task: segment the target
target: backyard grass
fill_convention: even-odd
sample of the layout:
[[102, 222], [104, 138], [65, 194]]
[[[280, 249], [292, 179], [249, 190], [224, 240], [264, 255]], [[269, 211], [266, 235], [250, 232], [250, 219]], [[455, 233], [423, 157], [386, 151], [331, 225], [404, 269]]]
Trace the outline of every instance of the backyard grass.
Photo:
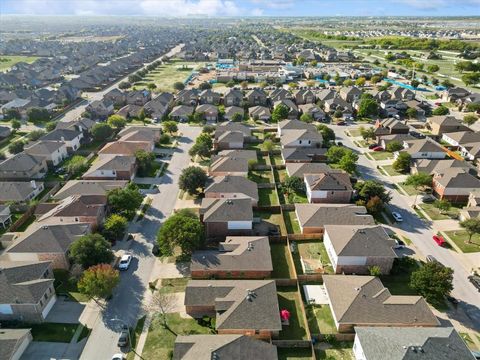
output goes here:
[[467, 232], [463, 230], [456, 230], [454, 231], [447, 231], [445, 232], [448, 237], [461, 249], [461, 251], [465, 253], [480, 252], [480, 234], [475, 234], [472, 236], [471, 243], [468, 243], [469, 236]]
[[315, 349], [316, 360], [354, 360], [353, 347], [353, 342], [335, 342], [330, 349]]
[[308, 203], [308, 199], [306, 193], [302, 192], [303, 193], [298, 193], [288, 194], [290, 195], [285, 197], [288, 204], [307, 203]]
[[287, 177], [287, 173], [285, 169], [275, 169], [273, 170], [274, 174], [274, 178], [276, 183], [283, 182], [284, 182], [286, 177]]
[[246, 148], [246, 149], [251, 150], [270, 151], [268, 150], [280, 150], [280, 146], [278, 142], [273, 142], [273, 148], [271, 149], [267, 149], [265, 142], [261, 142], [259, 143], [249, 143]]
[[309, 305], [305, 307], [309, 329], [312, 334], [333, 334], [337, 333], [337, 331], [330, 307], [327, 303], [322, 305]]
[[248, 174], [248, 179], [249, 179], [257, 183], [273, 183], [273, 177], [271, 171], [249, 171]]
[[[184, 82], [195, 67], [204, 65], [202, 63], [174, 61], [167, 64], [163, 64], [151, 71], [143, 78], [141, 82], [135, 83], [134, 87], [138, 89], [146, 88], [148, 83], [154, 83], [157, 87], [155, 90], [159, 92], [174, 92], [173, 84], [176, 82]], [[187, 68], [183, 68], [184, 65]]]
[[292, 211], [285, 211], [283, 212], [286, 229], [288, 234], [300, 234], [301, 232], [300, 226], [297, 218], [296, 215], [295, 211], [291, 210]]
[[277, 292], [280, 310], [287, 309], [290, 313], [289, 326], [282, 326], [282, 330], [279, 337], [281, 339], [307, 339], [307, 333], [304, 322], [301, 308], [302, 306], [302, 302], [301, 297], [296, 288], [297, 287], [287, 287], [281, 288], [279, 287]]
[[137, 176], [140, 177], [155, 177], [157, 171], [160, 169], [161, 165], [160, 163], [156, 162], [151, 162], [149, 168], [144, 171], [139, 170]]
[[276, 190], [274, 189], [260, 189], [258, 190], [259, 196], [259, 206], [272, 206], [279, 205], [279, 202]]
[[393, 159], [393, 154], [389, 152], [383, 151], [371, 151], [373, 152], [368, 152], [367, 154], [376, 161], [388, 160]]
[[[310, 240], [306, 241], [299, 241], [294, 243], [297, 249], [293, 254], [293, 257], [297, 274], [310, 273], [319, 273], [323, 272], [328, 273], [333, 273], [333, 268], [332, 268], [324, 245], [321, 240]], [[306, 271], [303, 269], [301, 260], [302, 258], [306, 269]]]
[[392, 165], [385, 165], [381, 166], [387, 174], [389, 176], [397, 176], [406, 175], [402, 173], [395, 170]]
[[264, 155], [262, 156], [259, 152], [257, 155], [257, 164], [260, 165], [270, 165], [270, 159], [268, 155]]
[[143, 351], [142, 356], [145, 359], [170, 359], [171, 352], [173, 351], [175, 339], [177, 335], [206, 334], [211, 334], [212, 332], [210, 328], [199, 325], [194, 319], [187, 319], [181, 318], [179, 313], [174, 313], [172, 314], [167, 314], [167, 323], [170, 330], [164, 329], [160, 317], [155, 317], [152, 321]]
[[273, 165], [282, 165], [283, 163], [283, 159], [281, 155], [277, 154], [278, 155], [271, 155], [270, 157], [272, 166]]
[[32, 335], [34, 341], [55, 342], [69, 343], [72, 339], [77, 327], [82, 325], [76, 324], [50, 323], [45, 322], [45, 323], [36, 324], [32, 324], [28, 326], [31, 330]]
[[35, 215], [32, 214], [21, 226], [16, 229], [16, 232], [22, 232], [26, 231], [27, 228], [34, 222], [36, 218]]
[[162, 293], [173, 293], [184, 292], [187, 284], [190, 279], [191, 278], [164, 278], [166, 279], [161, 279], [161, 287], [159, 291]]
[[310, 348], [277, 348], [278, 360], [311, 360], [312, 358], [312, 353]]
[[411, 274], [419, 268], [418, 263], [414, 259], [410, 258], [395, 259], [394, 265], [391, 271], [390, 275], [379, 276], [384, 286], [389, 289], [392, 295], [418, 295], [416, 291], [409, 286]]
[[20, 62], [24, 62], [30, 64], [37, 60], [40, 57], [30, 56], [21, 56], [13, 55], [15, 56], [5, 55], [0, 55], [0, 71], [3, 71], [8, 69]]
[[266, 211], [258, 211], [254, 212], [254, 217], [259, 217], [262, 221], [267, 223], [273, 226], [277, 227], [282, 235], [286, 235], [287, 231], [284, 219], [283, 220], [282, 214], [274, 214], [270, 212]]
[[459, 208], [453, 207], [452, 207], [447, 211], [443, 213], [437, 208], [432, 204], [422, 203], [418, 205], [422, 210], [426, 212], [429, 217], [433, 220], [442, 220], [447, 219], [454, 218], [458, 217], [459, 212]]
[[273, 268], [272, 277], [281, 279], [292, 278], [294, 277], [293, 265], [291, 264], [288, 246], [286, 244], [278, 243], [272, 243], [270, 246], [271, 251], [271, 255]]
[[65, 295], [74, 300], [78, 302], [88, 302], [89, 298], [83, 294], [79, 292], [77, 286], [77, 282], [71, 275], [67, 270], [59, 269], [55, 269], [54, 272], [54, 279], [55, 277], [54, 286], [57, 294], [61, 295]]

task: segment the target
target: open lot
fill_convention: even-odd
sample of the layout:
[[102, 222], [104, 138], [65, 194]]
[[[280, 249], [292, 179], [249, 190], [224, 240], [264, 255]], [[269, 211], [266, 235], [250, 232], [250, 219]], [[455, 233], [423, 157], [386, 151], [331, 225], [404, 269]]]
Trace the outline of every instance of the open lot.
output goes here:
[[0, 71], [4, 71], [9, 69], [10, 68], [14, 65], [20, 62], [25, 62], [30, 64], [37, 60], [40, 57], [32, 56], [16, 56], [4, 55], [0, 55]]

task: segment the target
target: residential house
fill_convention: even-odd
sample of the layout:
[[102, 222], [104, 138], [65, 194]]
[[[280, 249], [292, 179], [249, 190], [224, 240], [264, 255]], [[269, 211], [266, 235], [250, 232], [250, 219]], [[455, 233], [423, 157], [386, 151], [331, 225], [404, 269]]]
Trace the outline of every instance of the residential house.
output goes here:
[[279, 122], [278, 121], [277, 130], [278, 136], [281, 137], [284, 132], [284, 131], [291, 130], [302, 130], [317, 131], [315, 125], [306, 123], [299, 120], [293, 119], [295, 120], [283, 120]]
[[248, 109], [249, 117], [254, 120], [268, 121], [271, 117], [271, 113], [269, 108], [264, 106], [253, 106]]
[[241, 107], [243, 102], [243, 94], [241, 90], [233, 88], [229, 88], [225, 93], [223, 98], [223, 102], [226, 108], [227, 107], [234, 106]]
[[59, 165], [62, 161], [68, 157], [67, 146], [66, 142], [58, 141], [50, 141], [40, 140], [29, 146], [24, 149], [25, 153], [35, 156], [44, 157], [46, 160], [48, 166], [55, 166]]
[[173, 352], [173, 360], [210, 360], [215, 359], [248, 360], [254, 359], [261, 360], [277, 360], [278, 358], [276, 346], [266, 342], [244, 335], [178, 335], [175, 340], [175, 344]]
[[105, 99], [103, 100], [96, 100], [92, 102], [87, 106], [85, 110], [90, 114], [90, 118], [95, 119], [104, 120], [114, 113], [114, 104], [111, 100], [107, 100]]
[[283, 148], [281, 151], [281, 155], [283, 160], [285, 164], [290, 163], [299, 163], [322, 162], [326, 162], [327, 160], [326, 154], [328, 149], [324, 148], [300, 147], [291, 147], [289, 148]]
[[280, 100], [274, 103], [274, 108], [278, 107], [278, 106], [282, 105], [288, 108], [288, 113], [287, 118], [290, 119], [298, 119], [299, 115], [299, 110], [297, 106], [292, 100], [288, 99], [283, 99], [285, 100]]
[[[33, 339], [31, 332], [31, 329], [13, 329], [3, 328], [0, 332], [0, 359], [9, 360], [19, 360]], [[275, 348], [275, 355], [276, 353], [276, 347], [272, 346]]]
[[387, 135], [400, 134], [409, 134], [409, 127], [402, 122], [396, 119], [385, 119], [383, 120], [377, 120], [375, 127], [375, 134], [377, 138], [377, 142], [380, 141], [380, 137]]
[[478, 159], [480, 156], [480, 142], [473, 142], [471, 143], [466, 143], [461, 145], [460, 147], [461, 155], [466, 159], [472, 161], [478, 165]]
[[298, 177], [303, 179], [305, 174], [310, 174], [314, 175], [332, 171], [331, 167], [329, 165], [322, 163], [286, 163], [286, 172], [288, 176], [293, 177]]
[[200, 318], [204, 316], [215, 316], [215, 327], [218, 334], [236, 334], [247, 335], [259, 338], [268, 339], [277, 335], [282, 328], [276, 286], [274, 280], [189, 280], [185, 292], [185, 301], [186, 313], [196, 318]]
[[446, 133], [450, 133], [462, 131], [472, 131], [469, 127], [463, 124], [461, 120], [457, 119], [453, 116], [447, 115], [442, 116], [434, 116], [427, 119], [427, 126], [430, 130], [432, 134], [439, 136]]
[[118, 111], [114, 114], [122, 117], [125, 119], [136, 119], [140, 118], [142, 110], [142, 106], [140, 106], [132, 104], [127, 104], [118, 110]]
[[472, 93], [468, 90], [464, 88], [456, 87], [446, 89], [442, 96], [443, 99], [449, 102], [454, 102], [467, 96], [471, 94]]
[[232, 235], [251, 235], [253, 227], [253, 214], [251, 197], [243, 198], [206, 198], [202, 199], [200, 210], [200, 218], [205, 226], [207, 238], [217, 238]]
[[132, 156], [105, 154], [99, 156], [92, 164], [85, 174], [81, 178], [85, 180], [132, 180], [136, 173], [137, 167], [136, 162], [136, 158]]
[[315, 147], [320, 148], [322, 144], [323, 140], [322, 135], [316, 130], [307, 130], [303, 129], [297, 130], [285, 130], [285, 128], [280, 136], [280, 141], [282, 148], [301, 147]]
[[339, 92], [340, 97], [345, 101], [349, 103], [353, 103], [355, 101], [359, 100], [360, 96], [362, 95], [362, 91], [358, 88], [354, 86], [350, 86], [352, 87], [342, 87]]
[[223, 116], [226, 120], [231, 121], [234, 119], [235, 114], [237, 114], [241, 115], [241, 119], [245, 118], [244, 117], [244, 110], [242, 107], [236, 106], [231, 106], [226, 108], [225, 107], [225, 112], [224, 116]]
[[469, 198], [470, 192], [480, 188], [480, 179], [473, 175], [463, 168], [447, 168], [434, 173], [433, 178], [433, 186], [432, 186], [434, 194], [440, 199], [445, 199], [454, 203], [466, 203]]
[[0, 126], [0, 139], [4, 139], [8, 137], [11, 133], [11, 131], [10, 127], [4, 126]]
[[402, 134], [382, 135], [377, 137], [378, 144], [384, 149], [386, 149], [387, 145], [390, 143], [397, 142], [401, 144], [403, 144], [406, 140], [407, 142], [409, 141], [417, 139], [411, 135], [407, 133], [406, 134]]
[[250, 107], [255, 106], [266, 106], [267, 104], [267, 95], [262, 89], [256, 88], [253, 89], [248, 91], [245, 96], [246, 101]]
[[394, 250], [395, 240], [391, 239], [387, 233], [384, 227], [376, 225], [325, 225], [325, 230], [323, 239], [326, 250], [333, 268], [336, 274], [369, 274], [371, 267], [376, 266], [380, 269], [381, 274], [389, 274], [392, 268], [394, 260], [397, 256]]
[[200, 104], [207, 104], [216, 105], [220, 104], [221, 96], [222, 95], [217, 92], [216, 92], [211, 89], [206, 89], [201, 92], [200, 95], [199, 100], [200, 98]]
[[260, 279], [269, 278], [273, 270], [271, 258], [269, 241], [268, 237], [242, 236], [228, 236], [224, 242], [220, 242], [217, 250], [205, 250], [195, 251], [192, 255], [190, 267], [192, 279], [213, 278], [222, 279], [235, 278]]
[[14, 181], [19, 180], [27, 180], [25, 181], [40, 179], [44, 177], [48, 171], [46, 159], [44, 157], [31, 155], [24, 152], [21, 152], [11, 157], [0, 163], [0, 180], [10, 180]]
[[287, 99], [292, 99], [292, 95], [289, 91], [285, 89], [280, 87], [281, 88], [277, 88], [270, 93], [269, 97], [271, 102], [275, 103], [275, 102]]
[[44, 190], [44, 183], [33, 180], [30, 181], [0, 181], [0, 203], [12, 202], [17, 203], [22, 203], [27, 202], [33, 199], [37, 196]]
[[10, 207], [9, 205], [1, 204], [0, 205], [0, 223], [3, 229], [6, 229], [8, 224], [11, 223], [11, 212]]
[[36, 226], [30, 227], [18, 237], [14, 239], [14, 241], [5, 251], [3, 255], [7, 260], [14, 261], [51, 261], [53, 269], [69, 269], [70, 265], [68, 257], [69, 248], [74, 241], [80, 237], [89, 233], [91, 229], [89, 224], [79, 223], [73, 223], [71, 224], [53, 224]]
[[366, 209], [364, 206], [360, 206], [348, 204], [295, 204], [295, 211], [298, 221], [301, 233], [304, 234], [309, 234], [313, 233], [318, 234], [323, 234], [325, 225], [342, 225], [346, 224], [355, 225], [375, 225], [375, 222], [372, 216], [368, 214]]
[[176, 105], [172, 110], [169, 115], [170, 118], [177, 121], [183, 122], [187, 122], [192, 114], [193, 116], [194, 109], [192, 106], [182, 105]]
[[197, 89], [184, 89], [179, 92], [176, 96], [175, 104], [180, 105], [185, 105], [190, 107], [194, 107], [197, 103], [199, 94], [199, 90]]
[[135, 156], [136, 151], [142, 150], [148, 152], [152, 152], [154, 148], [154, 144], [152, 142], [144, 141], [124, 141], [118, 140], [120, 141], [109, 142], [104, 145], [98, 152], [99, 155], [112, 155]]
[[162, 131], [157, 127], [129, 126], [120, 131], [118, 135], [121, 141], [136, 141], [149, 142], [153, 144], [159, 141]]
[[349, 174], [343, 171], [331, 170], [322, 173], [312, 174], [305, 174], [304, 179], [306, 190], [307, 198], [310, 203], [349, 203], [353, 195], [353, 188], [351, 184]]
[[253, 206], [257, 206], [259, 198], [257, 184], [243, 176], [232, 176], [228, 175], [226, 176], [215, 176], [212, 183], [205, 190], [205, 198], [215, 198], [219, 199], [224, 198], [242, 198], [246, 197], [250, 198]]
[[127, 97], [126, 93], [123, 92], [117, 88], [115, 88], [106, 93], [103, 97], [103, 99], [110, 101], [117, 107], [121, 107], [125, 105]]
[[15, 98], [15, 99], [8, 102], [0, 107], [0, 111], [4, 114], [6, 114], [8, 110], [15, 110], [19, 112], [22, 119], [26, 119], [27, 115], [26, 116], [27, 111], [31, 106], [31, 99], [29, 99]]
[[143, 106], [151, 100], [151, 92], [147, 90], [138, 90], [136, 91], [131, 91], [127, 93], [126, 102], [129, 105], [135, 105], [141, 107]]
[[328, 99], [324, 101], [324, 108], [325, 112], [332, 114], [338, 111], [342, 113], [342, 117], [347, 118], [351, 117], [353, 114], [353, 109], [352, 104], [351, 104], [339, 97], [338, 96], [331, 99]]
[[480, 132], [475, 132], [468, 130], [470, 131], [464, 131], [448, 133], [443, 133], [441, 139], [445, 142], [453, 146], [460, 146], [466, 144], [471, 144], [480, 143]]
[[[20, 261], [16, 261], [0, 260], [0, 287], [2, 290], [0, 293], [0, 320], [5, 321], [18, 321], [35, 323], [44, 321], [55, 303], [56, 299], [52, 267], [51, 262], [40, 260], [30, 261], [26, 260]], [[4, 334], [0, 332], [0, 355], [9, 349], [14, 350], [4, 342]], [[15, 344], [23, 348], [25, 344]]]
[[310, 115], [315, 121], [323, 121], [326, 119], [326, 115], [324, 111], [317, 105], [314, 103], [306, 103], [308, 104], [299, 105], [298, 107], [301, 113], [304, 114]]
[[294, 91], [293, 95], [296, 103], [298, 105], [307, 104], [311, 104], [315, 103], [316, 99], [315, 93], [312, 90], [308, 89], [301, 89]]
[[245, 154], [237, 153], [233, 153], [228, 155], [222, 155], [212, 156], [210, 167], [208, 172], [210, 176], [224, 176], [228, 175], [237, 176], [247, 176], [249, 168], [249, 160], [257, 160], [256, 153], [254, 158], [242, 156]]
[[460, 168], [468, 170], [471, 170], [467, 162], [455, 159], [443, 159], [439, 160], [427, 159], [417, 159], [412, 161], [410, 170], [411, 174], [426, 173], [432, 175], [437, 172], [441, 172], [447, 169], [454, 168]]
[[323, 281], [336, 328], [341, 333], [353, 333], [355, 327], [364, 326], [371, 326], [378, 327], [387, 326], [392, 327], [396, 326], [405, 327], [435, 327], [441, 325], [422, 296], [409, 296], [391, 295], [389, 290], [385, 288], [378, 277], [370, 276], [342, 275], [323, 275]]
[[129, 182], [125, 180], [70, 180], [57, 192], [56, 192], [52, 199], [57, 200], [62, 200], [67, 198], [73, 195], [95, 195], [106, 196], [109, 191], [120, 188], [124, 188]]
[[251, 137], [251, 130], [249, 127], [242, 124], [233, 122], [230, 122], [219, 125], [216, 129], [214, 136], [214, 148], [222, 150], [231, 149], [243, 149], [245, 139]]
[[218, 119], [218, 110], [217, 106], [210, 104], [202, 104], [198, 106], [197, 107], [195, 111], [197, 113], [203, 114], [202, 115], [204, 119], [205, 120], [209, 122], [216, 122]]
[[353, 351], [355, 360], [384, 360], [387, 353], [390, 360], [428, 359], [443, 360], [448, 360], [452, 359], [461, 360], [474, 360], [474, 356], [463, 340], [453, 327], [355, 327], [355, 338], [353, 346]]
[[392, 98], [400, 100], [405, 100], [409, 101], [414, 99], [415, 98], [415, 94], [412, 90], [398, 86], [394, 86], [389, 89], [389, 91], [392, 96]]
[[419, 159], [443, 159], [447, 156], [447, 152], [445, 150], [441, 145], [434, 141], [430, 139], [420, 139], [416, 140], [408, 140], [403, 142], [404, 149], [400, 151], [394, 152], [394, 157], [397, 158], [400, 152], [405, 152], [411, 155], [412, 160]]
[[83, 137], [83, 133], [79, 131], [71, 129], [56, 129], [39, 138], [40, 140], [47, 141], [60, 141], [65, 143], [69, 153], [73, 152], [79, 149], [81, 144], [81, 141]]

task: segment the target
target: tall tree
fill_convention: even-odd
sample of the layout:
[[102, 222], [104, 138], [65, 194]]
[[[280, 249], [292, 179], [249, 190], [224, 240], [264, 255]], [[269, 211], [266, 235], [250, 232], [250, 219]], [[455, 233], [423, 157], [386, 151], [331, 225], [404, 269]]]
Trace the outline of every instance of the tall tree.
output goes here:
[[169, 217], [162, 226], [158, 234], [158, 243], [163, 255], [171, 255], [173, 252], [176, 246], [179, 246], [183, 254], [189, 255], [201, 246], [204, 240], [204, 227], [198, 218], [190, 214], [182, 213], [178, 213]]
[[179, 180], [179, 188], [182, 190], [187, 192], [192, 195], [196, 195], [197, 194], [204, 189], [205, 186], [208, 179], [206, 172], [201, 168], [196, 166], [191, 166], [184, 169], [181, 174]]
[[444, 301], [444, 297], [450, 294], [453, 289], [453, 269], [444, 266], [437, 262], [432, 262], [424, 264], [420, 269], [413, 272], [410, 279], [410, 287], [415, 290], [429, 302], [435, 304], [441, 303]]
[[94, 138], [96, 141], [106, 140], [113, 134], [113, 130], [110, 125], [109, 125], [105, 123], [97, 123], [92, 127], [91, 131]]
[[273, 111], [271, 117], [273, 122], [278, 122], [282, 120], [287, 119], [289, 112], [289, 108], [285, 105], [281, 103], [276, 106]]
[[118, 214], [112, 214], [105, 220], [104, 227], [104, 232], [106, 237], [111, 240], [119, 240], [125, 233], [128, 223], [126, 218]]
[[80, 292], [97, 302], [101, 299], [108, 299], [112, 294], [114, 289], [120, 281], [119, 272], [111, 267], [111, 265], [105, 264], [100, 264], [91, 267], [84, 272], [78, 283], [78, 288]]
[[135, 211], [139, 208], [143, 201], [143, 197], [140, 192], [138, 188], [135, 184], [130, 183], [124, 188], [120, 188], [114, 189], [108, 192], [107, 197], [108, 203], [112, 211], [120, 214], [124, 214], [128, 217], [133, 215]]
[[125, 127], [126, 123], [126, 122], [125, 118], [119, 115], [114, 114], [109, 117], [107, 123], [112, 127], [118, 129]]
[[176, 122], [174, 121], [164, 121], [162, 125], [164, 131], [169, 133], [172, 134], [178, 131], [178, 127]]
[[410, 171], [411, 157], [411, 155], [405, 152], [400, 152], [392, 165], [395, 170], [404, 173], [406, 173]]
[[372, 180], [367, 180], [362, 182], [360, 181], [355, 184], [355, 188], [358, 192], [360, 198], [367, 202], [372, 198], [376, 196], [380, 198], [385, 205], [391, 201], [391, 193], [385, 189], [384, 185], [378, 181]]
[[92, 266], [102, 263], [111, 263], [114, 257], [110, 243], [101, 235], [97, 233], [83, 236], [74, 241], [70, 248], [70, 255], [74, 262], [81, 265], [85, 270]]
[[473, 236], [473, 235], [480, 234], [480, 218], [470, 218], [460, 222], [460, 226], [463, 227], [468, 234], [469, 238], [467, 242], [469, 243], [473, 242], [471, 240]]
[[405, 182], [405, 185], [409, 186], [413, 186], [417, 192], [416, 196], [415, 197], [414, 205], [416, 205], [416, 203], [418, 195], [418, 190], [423, 189], [427, 187], [431, 187], [432, 185], [432, 176], [427, 173], [421, 172], [419, 172], [419, 173], [408, 176], [408, 177]]

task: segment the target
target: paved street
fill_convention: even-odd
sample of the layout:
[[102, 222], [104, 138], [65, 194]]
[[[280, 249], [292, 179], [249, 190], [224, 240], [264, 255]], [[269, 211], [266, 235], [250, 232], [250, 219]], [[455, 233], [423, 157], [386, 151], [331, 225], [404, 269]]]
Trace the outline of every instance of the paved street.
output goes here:
[[135, 258], [128, 271], [121, 273], [121, 281], [107, 307], [103, 313], [99, 313], [93, 330], [82, 354], [81, 359], [89, 360], [94, 359], [110, 359], [113, 354], [119, 351], [116, 344], [120, 333], [121, 322], [111, 319], [118, 318], [132, 326], [134, 326], [142, 310], [142, 303], [154, 265], [155, 258], [151, 253], [152, 245], [156, 239], [157, 232], [161, 224], [173, 210], [178, 194], [178, 179], [181, 172], [190, 162], [188, 151], [201, 131], [201, 127], [191, 127], [180, 124], [179, 128], [183, 135], [179, 140], [178, 150], [174, 153], [167, 171], [159, 186], [159, 193], [152, 196], [153, 201], [144, 218], [129, 229], [134, 233], [135, 239], [129, 251], [133, 254]]
[[[464, 312], [467, 318], [462, 318], [463, 325], [468, 327], [472, 326], [476, 331], [480, 331], [480, 297], [478, 292], [474, 287], [467, 279], [473, 264], [468, 256], [437, 246], [432, 239], [433, 231], [431, 222], [423, 220], [419, 217], [411, 207], [412, 203], [409, 197], [401, 195], [393, 186], [389, 178], [381, 174], [376, 168], [376, 163], [361, 155], [358, 161], [357, 166], [362, 178], [382, 181], [392, 194], [392, 200], [388, 207], [393, 211], [398, 211], [403, 217], [403, 223], [397, 223], [391, 226], [411, 240], [420, 253], [421, 258], [427, 255], [432, 255], [443, 264], [454, 269], [454, 288], [452, 295], [462, 301], [459, 306]], [[351, 127], [332, 126], [337, 136], [337, 140], [342, 142], [347, 146], [360, 152], [361, 151], [344, 132]], [[449, 314], [452, 319], [458, 314]], [[461, 317], [462, 313], [457, 315]]]

